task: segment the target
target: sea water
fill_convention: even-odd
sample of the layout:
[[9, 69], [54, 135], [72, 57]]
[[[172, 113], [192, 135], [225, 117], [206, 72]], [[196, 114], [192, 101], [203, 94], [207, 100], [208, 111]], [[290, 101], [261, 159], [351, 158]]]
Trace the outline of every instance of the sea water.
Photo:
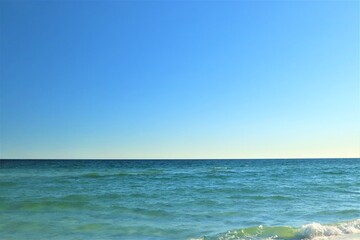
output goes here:
[[255, 239], [359, 239], [360, 225], [360, 159], [305, 159], [273, 160], [121, 160], [116, 161], [104, 160], [49, 160], [33, 161], [4, 160], [0, 161], [0, 239], [10, 240], [27, 239], [130, 239]]

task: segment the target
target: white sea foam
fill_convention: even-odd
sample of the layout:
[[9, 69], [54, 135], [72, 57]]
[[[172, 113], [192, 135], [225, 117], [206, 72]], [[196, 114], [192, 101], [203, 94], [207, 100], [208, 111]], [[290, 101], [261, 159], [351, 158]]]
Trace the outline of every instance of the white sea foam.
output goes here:
[[360, 219], [356, 219], [351, 221], [332, 224], [311, 223], [304, 225], [300, 228], [295, 228], [287, 226], [260, 226], [241, 229], [229, 231], [223, 234], [217, 236], [200, 238], [198, 239], [205, 240], [211, 239], [222, 240], [276, 240], [274, 239], [303, 240], [360, 240]]
[[344, 235], [347, 234], [356, 234], [360, 233], [360, 219], [357, 219], [352, 221], [335, 224], [324, 225], [319, 223], [312, 223], [304, 225], [301, 227], [300, 232], [301, 236], [305, 239], [319, 240], [332, 239], [337, 239], [333, 237]]

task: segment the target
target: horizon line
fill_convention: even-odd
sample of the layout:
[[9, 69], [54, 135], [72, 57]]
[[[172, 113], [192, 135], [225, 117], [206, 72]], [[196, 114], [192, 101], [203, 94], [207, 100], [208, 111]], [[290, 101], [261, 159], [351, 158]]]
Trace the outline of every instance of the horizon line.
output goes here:
[[310, 157], [300, 158], [302, 157], [298, 157], [294, 158], [0, 158], [0, 161], [7, 160], [71, 160], [102, 160], [123, 161], [127, 161], [148, 160], [184, 160], [184, 161], [191, 160], [245, 160], [312, 160], [333, 159], [360, 159], [360, 157], [313, 157], [315, 158]]

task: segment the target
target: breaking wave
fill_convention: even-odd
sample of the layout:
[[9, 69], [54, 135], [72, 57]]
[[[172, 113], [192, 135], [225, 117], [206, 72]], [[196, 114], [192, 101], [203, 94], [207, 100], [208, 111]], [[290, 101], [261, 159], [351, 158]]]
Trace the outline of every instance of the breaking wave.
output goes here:
[[360, 239], [358, 234], [360, 234], [360, 219], [350, 221], [332, 224], [309, 223], [299, 228], [290, 227], [286, 226], [259, 226], [229, 231], [225, 233], [216, 236], [199, 238], [199, 240], [231, 240], [276, 240], [274, 239], [283, 240], [316, 240], [355, 239]]

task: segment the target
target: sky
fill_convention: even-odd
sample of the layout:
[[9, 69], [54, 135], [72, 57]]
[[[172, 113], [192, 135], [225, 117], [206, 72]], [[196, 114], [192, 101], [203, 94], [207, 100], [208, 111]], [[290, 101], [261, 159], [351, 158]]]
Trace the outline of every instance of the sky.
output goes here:
[[0, 5], [0, 37], [1, 103], [0, 158], [215, 158], [297, 158], [360, 157], [360, 57], [359, 41], [360, 3], [356, 1], [15, 1], [1, 0]]

